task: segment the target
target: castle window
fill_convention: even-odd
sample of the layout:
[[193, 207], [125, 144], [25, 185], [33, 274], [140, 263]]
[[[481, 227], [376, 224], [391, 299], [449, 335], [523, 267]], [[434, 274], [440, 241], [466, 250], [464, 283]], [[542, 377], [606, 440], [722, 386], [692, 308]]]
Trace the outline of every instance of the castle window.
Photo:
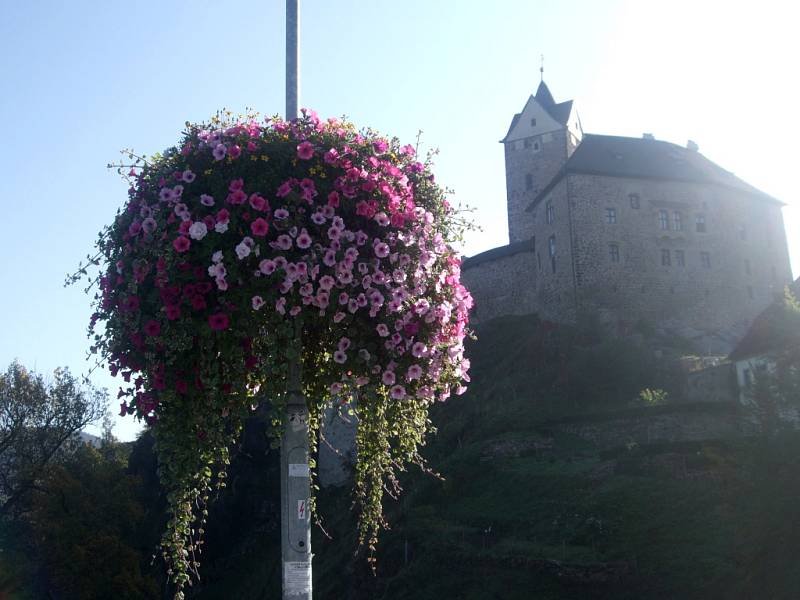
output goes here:
[[704, 215], [701, 214], [696, 216], [696, 232], [706, 233], [706, 221]]
[[745, 259], [744, 262], [745, 273], [748, 275], [751, 275], [751, 264], [749, 260], [750, 259]]
[[554, 208], [551, 201], [546, 202], [546, 220], [547, 224], [552, 224], [554, 221]]
[[639, 209], [640, 207], [640, 197], [638, 194], [632, 193], [633, 194], [629, 194], [630, 205], [632, 209]]
[[540, 150], [540, 146], [538, 141], [536, 141], [533, 143], [533, 147], [534, 151], [538, 151]]
[[609, 246], [609, 251], [610, 259], [612, 263], [620, 263], [620, 258], [619, 245], [615, 243], [611, 243]]
[[527, 149], [531, 147], [531, 142], [530, 138], [526, 138], [523, 143], [525, 149]]
[[537, 123], [537, 122], [536, 118], [532, 118], [530, 122], [532, 127], [536, 127]]
[[549, 238], [548, 243], [549, 254], [551, 262], [551, 267], [552, 273], [556, 273], [556, 254], [555, 235], [551, 235]]
[[710, 258], [710, 253], [708, 252], [701, 252], [700, 254], [702, 267], [705, 268], [709, 268], [711, 267]]
[[525, 178], [525, 185], [526, 191], [528, 191], [532, 190], [534, 186], [533, 187], [534, 182], [532, 174], [528, 173]]
[[660, 229], [665, 231], [669, 229], [669, 216], [667, 210], [659, 210], [659, 223]]
[[662, 249], [661, 252], [661, 262], [662, 266], [670, 266], [671, 264], [671, 257], [670, 250], [668, 249]]
[[682, 216], [680, 212], [679, 211], [675, 211], [673, 212], [673, 216], [674, 230], [677, 231], [682, 231]]
[[615, 208], [606, 208], [606, 220], [607, 224], [616, 224], [617, 221], [616, 210]]
[[675, 250], [675, 261], [676, 265], [680, 267], [684, 267], [685, 265], [685, 254], [684, 250]]

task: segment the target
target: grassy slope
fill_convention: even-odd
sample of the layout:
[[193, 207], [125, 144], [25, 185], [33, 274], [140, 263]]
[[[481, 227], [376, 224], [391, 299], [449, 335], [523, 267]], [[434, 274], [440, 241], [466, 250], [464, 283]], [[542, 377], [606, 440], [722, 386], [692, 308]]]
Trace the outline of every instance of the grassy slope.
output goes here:
[[[768, 531], [781, 535], [789, 549], [800, 550], [797, 534], [785, 531], [781, 523], [795, 522], [800, 514], [785, 484], [800, 475], [797, 461], [785, 459], [789, 446], [799, 447], [794, 437], [766, 448], [758, 442], [716, 442], [639, 447], [601, 453], [588, 444], [568, 436], [555, 436], [551, 448], [535, 448], [533, 442], [547, 440], [546, 418], [565, 412], [561, 392], [546, 384], [529, 358], [538, 352], [533, 320], [523, 318], [500, 321], [472, 347], [474, 386], [466, 396], [436, 407], [433, 418], [440, 430], [425, 453], [446, 481], [409, 473], [406, 496], [398, 503], [387, 503], [393, 529], [382, 540], [377, 578], [366, 573], [361, 559], [352, 560], [352, 521], [342, 517], [348, 504], [330, 492], [322, 499], [335, 540], [315, 539], [315, 597], [400, 600], [457, 599], [726, 598], [796, 598], [799, 583], [790, 559], [770, 545]], [[781, 481], [768, 473], [775, 462], [785, 463]]]

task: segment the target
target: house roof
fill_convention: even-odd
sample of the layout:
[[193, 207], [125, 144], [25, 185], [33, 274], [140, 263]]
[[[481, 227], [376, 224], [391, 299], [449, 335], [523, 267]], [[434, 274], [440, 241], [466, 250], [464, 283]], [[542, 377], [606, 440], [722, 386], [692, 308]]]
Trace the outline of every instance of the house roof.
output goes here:
[[764, 310], [755, 320], [745, 335], [728, 357], [732, 362], [794, 347], [800, 345], [800, 277], [795, 282], [788, 286], [789, 295], [776, 301]]
[[567, 173], [575, 173], [619, 177], [717, 184], [756, 195], [768, 201], [783, 204], [778, 200], [757, 189], [714, 163], [698, 152], [672, 143], [660, 140], [591, 134], [586, 134], [577, 148], [560, 170], [532, 202], [529, 209], [538, 204]]
[[496, 247], [473, 256], [463, 259], [461, 267], [462, 271], [479, 265], [484, 263], [506, 257], [515, 255], [522, 252], [533, 252], [534, 248], [532, 239], [520, 241], [511, 243], [504, 246]]

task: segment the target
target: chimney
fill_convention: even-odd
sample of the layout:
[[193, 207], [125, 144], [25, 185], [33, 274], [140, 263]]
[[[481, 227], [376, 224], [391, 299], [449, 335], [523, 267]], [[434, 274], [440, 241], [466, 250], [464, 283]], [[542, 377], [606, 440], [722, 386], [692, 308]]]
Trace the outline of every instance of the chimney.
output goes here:
[[642, 138], [646, 140], [655, 140], [655, 138], [653, 134], [651, 133], [643, 133]]
[[691, 139], [687, 141], [686, 148], [691, 151], [694, 152], [698, 152], [699, 148], [698, 144], [692, 140]]

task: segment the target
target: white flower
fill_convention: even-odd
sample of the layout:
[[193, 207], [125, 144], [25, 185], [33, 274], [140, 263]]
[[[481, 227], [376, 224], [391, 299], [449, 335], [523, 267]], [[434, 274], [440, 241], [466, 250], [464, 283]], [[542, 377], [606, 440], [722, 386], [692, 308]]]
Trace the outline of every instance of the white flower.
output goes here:
[[189, 230], [189, 234], [192, 239], [199, 240], [203, 239], [208, 233], [208, 229], [205, 223], [201, 221], [196, 221], [190, 226]]
[[212, 258], [212, 262], [214, 263], [218, 263], [222, 261], [223, 259], [223, 252], [220, 250], [213, 253]]
[[225, 233], [228, 229], [228, 222], [223, 222], [225, 223], [216, 222], [214, 230], [218, 233]]

